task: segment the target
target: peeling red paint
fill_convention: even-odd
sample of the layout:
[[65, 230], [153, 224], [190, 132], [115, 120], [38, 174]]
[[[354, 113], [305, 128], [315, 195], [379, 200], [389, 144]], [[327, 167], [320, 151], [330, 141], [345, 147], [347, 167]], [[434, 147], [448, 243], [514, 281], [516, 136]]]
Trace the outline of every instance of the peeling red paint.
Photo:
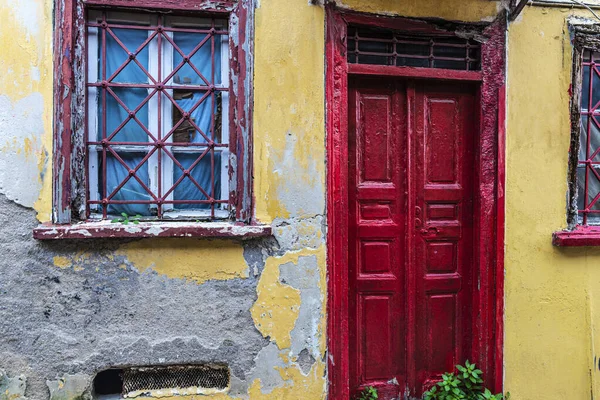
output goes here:
[[180, 237], [215, 238], [231, 238], [248, 239], [272, 235], [272, 226], [264, 225], [253, 225], [222, 223], [203, 224], [199, 223], [171, 222], [148, 222], [126, 225], [108, 222], [98, 223], [91, 222], [68, 225], [58, 225], [46, 224], [34, 229], [33, 235], [35, 239], [42, 240], [71, 239], [118, 238]]
[[[475, 301], [475, 308], [482, 311], [474, 328], [475, 345], [480, 356], [477, 362], [488, 374], [488, 386], [500, 392], [502, 387], [503, 304], [504, 250], [504, 121], [505, 43], [506, 21], [503, 14], [486, 27], [472, 26], [477, 38], [482, 40], [482, 72], [467, 76], [456, 71], [427, 71], [415, 68], [385, 68], [360, 66], [350, 69], [346, 61], [346, 31], [348, 23], [397, 28], [406, 21], [408, 30], [420, 32], [439, 30], [438, 26], [420, 21], [346, 13], [336, 10], [334, 6], [327, 6], [326, 76], [328, 171], [328, 198], [329, 310], [328, 330], [330, 398], [347, 399], [350, 395], [349, 379], [347, 278], [345, 272], [348, 254], [347, 243], [347, 184], [348, 180], [347, 127], [348, 112], [347, 95], [348, 74], [392, 75], [399, 77], [445, 79], [451, 80], [462, 79], [480, 81], [479, 101], [481, 105], [477, 166], [478, 197], [475, 220], [478, 261], [476, 267], [480, 289]], [[469, 28], [469, 24], [460, 24], [461, 29]]]
[[206, 11], [220, 13], [230, 13], [235, 7], [236, 2], [231, 0], [84, 0], [85, 5], [89, 5], [117, 7], [131, 7], [147, 9], [161, 9], [174, 10], [197, 11]]
[[230, 15], [230, 65], [232, 70], [230, 85], [230, 129], [231, 151], [230, 176], [230, 199], [237, 209], [234, 218], [237, 222], [250, 223], [253, 215], [253, 205], [251, 193], [252, 183], [252, 75], [254, 14], [252, 0], [233, 1], [229, 0], [62, 0], [57, 2], [55, 10], [56, 27], [54, 41], [55, 48], [62, 50], [55, 52], [54, 68], [56, 85], [54, 92], [54, 154], [53, 220], [54, 224], [69, 224], [86, 217], [86, 156], [84, 136], [85, 116], [85, 62], [85, 7], [132, 7], [136, 9], [173, 10], [223, 14]]
[[555, 232], [553, 234], [553, 245], [561, 247], [572, 247], [595, 246], [600, 246], [600, 226], [585, 226], [579, 225], [573, 230], [567, 230]]
[[56, 83], [54, 94], [54, 124], [53, 169], [54, 180], [53, 197], [53, 220], [58, 223], [69, 223], [71, 219], [71, 203], [70, 192], [71, 178], [70, 173], [71, 153], [71, 111], [72, 93], [74, 84], [70, 54], [75, 42], [72, 28], [76, 12], [76, 0], [62, 0], [55, 3], [55, 18], [57, 29], [54, 38], [54, 49], [61, 49], [55, 52], [54, 65], [54, 79]]

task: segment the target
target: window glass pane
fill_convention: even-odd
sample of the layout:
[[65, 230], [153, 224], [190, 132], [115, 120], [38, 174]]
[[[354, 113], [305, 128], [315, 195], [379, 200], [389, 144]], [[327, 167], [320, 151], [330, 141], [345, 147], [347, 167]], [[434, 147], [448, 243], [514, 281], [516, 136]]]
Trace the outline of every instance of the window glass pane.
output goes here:
[[[149, 183], [148, 178], [148, 161], [144, 162], [141, 166], [139, 166], [146, 154], [142, 152], [118, 152], [117, 154], [125, 164], [124, 166], [113, 154], [108, 153], [106, 157], [106, 181], [107, 191], [106, 195], [109, 196], [116, 190], [118, 190], [111, 200], [116, 201], [151, 201], [152, 197], [147, 190], [145, 190], [138, 180], [133, 177], [129, 177], [129, 170], [138, 168], [135, 174], [147, 187]], [[126, 213], [133, 216], [138, 214], [146, 216], [150, 214], [150, 208], [148, 204], [135, 204], [109, 204], [108, 209], [108, 214], [115, 215]], [[98, 164], [102, 165], [102, 154], [99, 154], [100, 159]], [[99, 181], [102, 182], [102, 169], [101, 167]], [[126, 182], [121, 186], [124, 181]]]
[[[115, 142], [148, 142], [150, 138], [144, 129], [148, 129], [149, 117], [149, 101], [145, 101], [148, 96], [148, 90], [137, 88], [123, 88], [115, 87], [110, 89], [114, 95], [109, 92], [106, 95], [106, 137]], [[102, 140], [102, 132], [104, 121], [102, 102], [101, 99], [98, 105], [99, 124], [98, 141]], [[130, 112], [135, 112], [135, 118], [130, 117]]]
[[[207, 143], [212, 139], [211, 134], [211, 129], [213, 114], [211, 110], [212, 99], [209, 93], [201, 91], [175, 90], [173, 96], [178, 107], [173, 106], [173, 114], [172, 119], [174, 128], [179, 123], [173, 138], [173, 142], [203, 143]], [[183, 119], [183, 113], [189, 114], [189, 119]], [[215, 104], [214, 113], [217, 113], [217, 104]], [[215, 94], [215, 103], [217, 103], [217, 97]]]
[[[219, 85], [221, 81], [221, 35], [215, 35], [213, 40], [207, 34], [179, 32], [173, 32], [173, 40], [177, 47], [174, 51], [174, 68], [183, 62], [183, 56], [187, 57], [193, 54], [174, 75], [173, 80], [175, 84], [181, 84], [204, 85], [212, 84]], [[211, 53], [214, 40], [214, 79]], [[194, 53], [195, 48], [204, 41], [204, 44]]]
[[594, 162], [600, 162], [600, 154], [597, 153], [600, 146], [600, 115], [595, 115], [591, 118], [590, 131], [590, 150], [589, 155], [590, 159]]
[[591, 105], [593, 109], [598, 107], [600, 100], [600, 76], [596, 68], [593, 69], [592, 78], [592, 100]]
[[[112, 28], [106, 35], [106, 79], [108, 80], [115, 76], [111, 81], [121, 83], [144, 83], [148, 82], [149, 58], [149, 46], [143, 44], [148, 41], [149, 34], [147, 30], [139, 30]], [[130, 60], [129, 52], [135, 55], [135, 60]], [[100, 62], [102, 62], [102, 51], [99, 55]], [[137, 54], [138, 49], [142, 50]]]
[[587, 161], [587, 139], [588, 119], [588, 115], [582, 115], [581, 118], [580, 140], [579, 151], [579, 155], [578, 157], [579, 161]]
[[590, 66], [583, 65], [583, 70], [582, 82], [581, 103], [581, 108], [586, 111], [589, 107], [589, 102], [590, 98], [589, 94], [590, 86], [590, 76], [589, 72], [590, 70]]
[[[579, 166], [577, 169], [577, 186], [578, 190], [577, 205], [577, 209], [582, 211], [585, 210], [585, 176], [586, 166]], [[579, 214], [581, 218], [583, 214]]]
[[596, 224], [600, 223], [600, 199], [594, 202], [595, 198], [600, 194], [600, 180], [594, 171], [600, 176], [600, 165], [597, 165], [592, 168], [589, 168], [587, 172], [587, 197], [585, 192], [586, 178], [586, 167], [582, 166], [578, 167], [578, 198], [577, 202], [578, 210], [580, 211], [579, 216], [580, 223], [583, 222], [583, 214], [587, 214], [587, 224]]
[[[182, 181], [176, 188], [174, 194], [174, 200], [206, 200], [213, 196], [214, 199], [221, 200], [221, 187], [220, 176], [221, 156], [217, 151], [214, 155], [214, 166], [215, 171], [214, 176], [214, 193], [211, 187], [211, 154], [209, 152], [198, 161], [200, 154], [185, 154], [187, 153], [174, 154], [177, 159], [185, 169], [190, 170], [190, 175], [196, 183], [195, 183], [188, 177], [184, 177]], [[175, 209], [210, 209], [210, 204], [197, 204], [185, 203], [175, 205]], [[177, 182], [183, 174], [182, 169], [175, 167], [173, 176], [174, 182]], [[209, 195], [208, 198], [202, 191]]]

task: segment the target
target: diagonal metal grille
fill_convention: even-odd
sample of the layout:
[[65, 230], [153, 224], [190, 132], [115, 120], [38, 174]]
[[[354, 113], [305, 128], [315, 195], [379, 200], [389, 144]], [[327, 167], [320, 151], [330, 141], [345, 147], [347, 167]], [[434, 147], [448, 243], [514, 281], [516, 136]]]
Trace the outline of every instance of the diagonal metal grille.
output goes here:
[[363, 64], [436, 68], [473, 71], [480, 70], [480, 44], [472, 39], [466, 39], [453, 36], [417, 36], [406, 33], [383, 29], [378, 29], [359, 26], [349, 26], [348, 31], [348, 63]]
[[600, 222], [600, 95], [600, 53], [589, 50], [585, 50], [583, 55], [582, 72], [581, 112], [580, 145], [578, 161], [578, 204], [579, 222], [586, 224], [592, 222], [596, 223]]
[[194, 388], [223, 390], [229, 387], [230, 377], [230, 373], [228, 368], [223, 366], [210, 366], [200, 365], [198, 366], [175, 366], [143, 368], [131, 368], [123, 371], [123, 394], [126, 398], [127, 395], [142, 392], [149, 392], [157, 390]]
[[[181, 26], [167, 23], [163, 14], [152, 14], [154, 23], [147, 24], [116, 22], [104, 10], [99, 18], [89, 18], [87, 27], [97, 32], [99, 61], [88, 53], [88, 63], [98, 63], [98, 76], [87, 76], [88, 94], [91, 88], [96, 94], [99, 109], [97, 126], [93, 125], [88, 115], [87, 157], [98, 157], [99, 172], [87, 171], [88, 181], [87, 216], [99, 211], [104, 219], [109, 218], [111, 206], [122, 204], [147, 204], [158, 218], [164, 218], [165, 207], [176, 208], [180, 205], [197, 205], [209, 210], [211, 220], [216, 217], [215, 210], [229, 207], [229, 200], [224, 200], [216, 183], [216, 176], [221, 174], [219, 161], [230, 143], [221, 139], [222, 98], [229, 90], [227, 82], [220, 82], [221, 70], [228, 65], [216, 66], [220, 61], [216, 49], [228, 33], [226, 21], [213, 18], [203, 18], [204, 26]], [[135, 48], [129, 48], [120, 35], [124, 31], [147, 32], [147, 38]], [[106, 50], [108, 41], [115, 42], [119, 53], [124, 59], [119, 67], [111, 72], [107, 67], [107, 60], [113, 55]], [[112, 172], [106, 169], [110, 161], [124, 170], [124, 176], [117, 185], [108, 185], [107, 176]], [[117, 128], [108, 128], [107, 118], [115, 118], [107, 106], [108, 102], [117, 103], [120, 112], [127, 115], [126, 119], [117, 121]], [[198, 38], [192, 48], [183, 49], [173, 37], [179, 32]], [[143, 73], [143, 82], [123, 82], [122, 73], [132, 68]], [[203, 129], [193, 116], [199, 107], [209, 107], [210, 116]], [[140, 198], [131, 199], [118, 196], [133, 183], [142, 188]], [[157, 58], [155, 71], [140, 61], [140, 56], [151, 51]], [[150, 160], [157, 165], [157, 185], [151, 185], [141, 172], [148, 176]], [[199, 182], [194, 171], [200, 168], [210, 172], [209, 184]], [[168, 162], [172, 167], [173, 180], [165, 187], [163, 174], [170, 173], [162, 167]], [[188, 193], [186, 199], [172, 196], [185, 181]], [[143, 100], [135, 105], [128, 97], [134, 90], [144, 94]], [[128, 126], [140, 132], [133, 140], [123, 133]], [[209, 60], [202, 59], [203, 65], [197, 65], [200, 49], [211, 55]], [[194, 103], [182, 108], [177, 97], [193, 99]], [[98, 174], [97, 187], [89, 187], [91, 174]], [[189, 74], [197, 75], [197, 79], [181, 78], [183, 69]], [[142, 154], [134, 162], [131, 154]], [[191, 134], [197, 135], [198, 140], [189, 140]], [[167, 59], [166, 46], [172, 55]], [[95, 197], [89, 194], [95, 191], [99, 194]], [[165, 108], [171, 110], [167, 116]], [[156, 47], [149, 51], [151, 44]]]

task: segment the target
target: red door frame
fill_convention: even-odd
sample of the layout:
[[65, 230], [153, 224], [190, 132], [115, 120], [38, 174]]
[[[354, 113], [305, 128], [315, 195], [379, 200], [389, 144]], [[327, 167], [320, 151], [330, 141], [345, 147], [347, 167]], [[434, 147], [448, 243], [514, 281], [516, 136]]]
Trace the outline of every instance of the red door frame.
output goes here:
[[327, 205], [328, 231], [328, 359], [329, 399], [349, 399], [348, 288], [346, 271], [348, 250], [348, 75], [371, 75], [479, 82], [480, 125], [479, 136], [476, 145], [476, 160], [477, 172], [475, 214], [476, 260], [475, 270], [480, 289], [473, 305], [482, 312], [474, 325], [474, 336], [477, 340], [473, 345], [480, 357], [475, 361], [486, 373], [486, 384], [496, 391], [502, 391], [503, 376], [504, 245], [505, 107], [505, 43], [506, 19], [503, 14], [483, 29], [483, 34], [487, 39], [482, 45], [482, 67], [480, 72], [459, 71], [404, 67], [348, 65], [346, 54], [346, 36], [348, 24], [368, 25], [416, 32], [431, 33], [439, 32], [439, 28], [430, 23], [402, 18], [385, 17], [341, 11], [331, 4], [326, 10], [326, 72], [328, 184]]

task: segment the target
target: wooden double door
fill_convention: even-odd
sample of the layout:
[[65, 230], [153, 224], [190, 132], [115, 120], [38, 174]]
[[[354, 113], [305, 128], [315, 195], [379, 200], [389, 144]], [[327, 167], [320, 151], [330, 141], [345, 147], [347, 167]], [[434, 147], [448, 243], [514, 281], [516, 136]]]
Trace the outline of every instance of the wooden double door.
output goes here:
[[348, 302], [350, 358], [349, 371], [351, 395], [355, 395], [366, 386], [376, 386], [381, 400], [419, 398], [425, 390], [445, 372], [453, 370], [455, 364], [477, 359], [476, 348], [473, 344], [473, 326], [478, 314], [474, 297], [476, 282], [474, 263], [476, 258], [473, 234], [476, 178], [474, 152], [478, 120], [477, 87], [469, 84], [414, 80], [361, 78], [349, 80], [349, 135], [348, 151], [349, 163]]

